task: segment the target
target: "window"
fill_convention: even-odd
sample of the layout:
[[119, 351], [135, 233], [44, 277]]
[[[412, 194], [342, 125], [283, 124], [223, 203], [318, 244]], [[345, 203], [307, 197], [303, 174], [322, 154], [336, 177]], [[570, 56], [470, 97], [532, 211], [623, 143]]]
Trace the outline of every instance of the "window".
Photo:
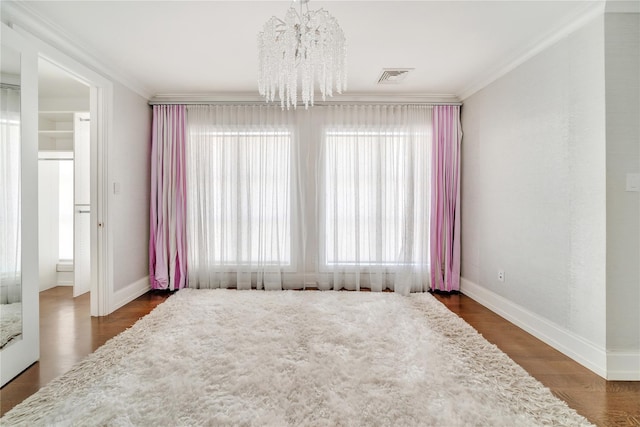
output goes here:
[[[349, 105], [325, 106], [310, 110], [285, 110], [272, 106], [188, 105], [184, 155], [178, 145], [158, 145], [156, 150], [172, 150], [170, 155], [185, 159], [184, 173], [174, 183], [164, 172], [158, 184], [170, 192], [186, 177], [186, 248], [189, 286], [280, 289], [284, 287], [316, 286], [321, 289], [357, 289], [361, 286], [374, 289], [422, 290], [429, 282], [429, 228], [431, 128], [431, 108], [422, 106]], [[171, 231], [182, 220], [165, 216], [161, 219]], [[174, 131], [170, 122], [160, 129], [169, 134]], [[158, 163], [158, 171], [167, 170], [167, 163]], [[168, 260], [169, 271], [182, 265], [173, 264]]]
[[428, 148], [423, 141], [405, 131], [383, 130], [351, 131], [339, 130], [330, 130], [325, 132], [324, 239], [324, 258], [326, 266], [368, 266], [397, 266], [424, 263], [424, 248], [419, 244], [427, 238], [417, 239], [416, 228], [425, 233], [425, 229], [416, 223], [427, 219], [428, 201], [423, 198], [427, 193], [422, 190], [428, 186], [428, 176], [424, 176], [428, 169]]
[[188, 217], [197, 219], [189, 225], [191, 240], [199, 242], [189, 247], [196, 253], [192, 262], [223, 266], [275, 265], [286, 266], [291, 264], [291, 177], [290, 168], [291, 132], [287, 130], [211, 130], [203, 131], [191, 131], [188, 147], [190, 164], [188, 174]]

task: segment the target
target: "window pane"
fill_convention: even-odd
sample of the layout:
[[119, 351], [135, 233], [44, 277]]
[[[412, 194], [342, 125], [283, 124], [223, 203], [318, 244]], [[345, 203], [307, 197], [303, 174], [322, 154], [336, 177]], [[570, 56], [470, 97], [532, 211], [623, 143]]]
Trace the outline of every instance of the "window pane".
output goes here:
[[190, 236], [199, 244], [189, 246], [198, 253], [192, 254], [194, 263], [199, 258], [207, 265], [291, 265], [290, 168], [291, 135], [289, 131], [212, 131], [192, 135], [189, 143], [190, 161], [188, 176], [188, 212]]
[[325, 238], [325, 261], [327, 265], [390, 265], [418, 263], [422, 256], [414, 247], [418, 244], [414, 236], [414, 221], [423, 217], [429, 201], [418, 199], [421, 192], [415, 192], [416, 187], [427, 185], [421, 172], [428, 169], [422, 163], [428, 156], [418, 155], [417, 150], [427, 150], [405, 132], [361, 131], [328, 131], [325, 136], [325, 212], [324, 216]]

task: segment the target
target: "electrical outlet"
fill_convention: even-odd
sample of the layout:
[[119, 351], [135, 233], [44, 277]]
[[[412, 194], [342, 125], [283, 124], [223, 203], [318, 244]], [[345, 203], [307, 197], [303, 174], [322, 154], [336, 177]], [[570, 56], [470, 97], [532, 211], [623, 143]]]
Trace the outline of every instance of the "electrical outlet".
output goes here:
[[498, 273], [498, 279], [500, 282], [504, 282], [505, 280], [505, 274], [504, 270], [499, 270]]

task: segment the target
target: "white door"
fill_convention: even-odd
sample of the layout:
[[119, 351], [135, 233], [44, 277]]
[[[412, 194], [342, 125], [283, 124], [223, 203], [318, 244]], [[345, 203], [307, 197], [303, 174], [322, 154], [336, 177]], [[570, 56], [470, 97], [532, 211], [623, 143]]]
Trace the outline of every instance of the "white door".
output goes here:
[[74, 113], [74, 120], [74, 293], [74, 297], [78, 296], [90, 291], [91, 281], [91, 241], [90, 236], [91, 232], [90, 225], [91, 210], [90, 191], [90, 123], [89, 113]]

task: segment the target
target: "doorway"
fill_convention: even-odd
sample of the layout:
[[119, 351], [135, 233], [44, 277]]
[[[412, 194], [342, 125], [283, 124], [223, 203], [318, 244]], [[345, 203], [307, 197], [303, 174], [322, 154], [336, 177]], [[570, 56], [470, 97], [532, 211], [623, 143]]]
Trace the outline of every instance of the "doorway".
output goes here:
[[91, 141], [90, 122], [90, 87], [53, 63], [41, 58], [38, 62], [39, 100], [38, 117], [38, 181], [39, 265], [40, 291], [60, 286], [72, 286], [74, 298], [91, 291], [91, 235], [90, 224], [91, 202], [90, 183], [91, 179], [90, 154]]
[[[108, 169], [107, 164], [112, 116], [114, 87], [111, 81], [20, 28], [11, 28], [2, 22], [0, 26], [2, 30], [1, 44], [4, 54], [9, 48], [21, 56], [18, 80], [20, 84], [20, 179], [18, 188], [20, 199], [20, 271], [22, 318], [22, 338], [1, 349], [0, 384], [4, 385], [38, 359], [40, 338], [39, 317], [39, 233], [32, 232], [39, 226], [38, 207], [39, 131], [39, 111], [46, 109], [47, 90], [61, 89], [62, 82], [50, 84], [40, 83], [42, 92], [39, 98], [39, 76], [39, 67], [57, 66], [66, 79], [82, 83], [85, 106], [87, 101], [85, 94], [89, 91], [90, 135], [90, 177], [88, 184], [90, 191], [90, 211], [88, 220], [90, 225], [90, 292], [83, 294], [90, 302], [90, 316], [103, 316], [110, 313], [110, 298], [112, 293], [111, 234], [108, 224]], [[72, 108], [68, 105], [55, 107], [69, 112]], [[71, 102], [68, 92], [64, 92], [65, 102]], [[60, 128], [48, 131], [66, 131]], [[3, 63], [6, 55], [2, 55]]]

